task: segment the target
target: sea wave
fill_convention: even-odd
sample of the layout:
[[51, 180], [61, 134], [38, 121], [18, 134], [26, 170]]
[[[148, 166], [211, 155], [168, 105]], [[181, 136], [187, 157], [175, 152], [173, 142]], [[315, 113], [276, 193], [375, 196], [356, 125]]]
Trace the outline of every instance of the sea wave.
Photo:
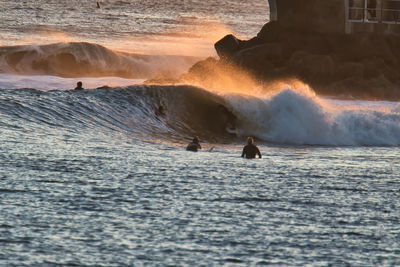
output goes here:
[[241, 97], [231, 99], [236, 110], [235, 114], [239, 114], [240, 122], [238, 129], [239, 135], [252, 135], [269, 142], [282, 144], [303, 145], [353, 146], [400, 146], [400, 119], [399, 106], [397, 102], [379, 101], [359, 101], [322, 99], [313, 94], [304, 94], [288, 89], [284, 89], [273, 95], [265, 98], [250, 97], [245, 99]]
[[[115, 88], [104, 87], [97, 89], [77, 91], [72, 90], [68, 91], [41, 91], [33, 89], [0, 90], [0, 111], [3, 125], [11, 129], [30, 127], [24, 131], [30, 131], [44, 127], [57, 128], [62, 128], [73, 131], [84, 131], [88, 128], [93, 129], [97, 132], [112, 131], [123, 131], [141, 138], [179, 140], [183, 137], [197, 135], [206, 140], [221, 140], [232, 137], [224, 128], [224, 114], [219, 114], [220, 107], [224, 100], [220, 97], [199, 88], [188, 86], [154, 86], [140, 85]], [[158, 111], [161, 106], [165, 109]]]
[[43, 45], [0, 46], [0, 73], [22, 74], [29, 75], [51, 75], [63, 77], [97, 77], [112, 76], [128, 78], [151, 78], [157, 76], [167, 76], [175, 77], [186, 71], [199, 58], [183, 56], [157, 55], [144, 55], [124, 53], [111, 50], [101, 45], [83, 42], [71, 42], [67, 43], [59, 43]]
[[[23, 128], [25, 132], [45, 127], [56, 128], [64, 128], [71, 131], [85, 131], [89, 128], [99, 132], [112, 131], [125, 132], [139, 138], [178, 142], [195, 135], [208, 142], [242, 142], [245, 136], [254, 136], [261, 142], [290, 145], [355, 146], [400, 146], [400, 108], [396, 102], [374, 102], [374, 106], [364, 101], [350, 101], [322, 99], [314, 95], [292, 90], [288, 88], [264, 97], [238, 94], [221, 94], [213, 93], [197, 87], [183, 85], [175, 86], [138, 85], [114, 88], [105, 87], [91, 90], [75, 91], [39, 91], [34, 89], [0, 90], [0, 111], [3, 127], [11, 130]], [[234, 118], [234, 125], [231, 124], [229, 117]]]

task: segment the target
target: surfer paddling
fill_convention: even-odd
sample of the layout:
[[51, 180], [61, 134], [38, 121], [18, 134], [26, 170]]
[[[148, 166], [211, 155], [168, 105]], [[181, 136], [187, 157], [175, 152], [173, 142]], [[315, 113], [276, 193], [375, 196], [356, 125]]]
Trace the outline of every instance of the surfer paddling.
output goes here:
[[254, 140], [252, 137], [248, 137], [247, 140], [247, 144], [243, 149], [243, 151], [241, 157], [246, 157], [247, 159], [251, 159], [256, 158], [256, 154], [257, 156], [258, 154], [259, 158], [262, 158], [261, 152], [260, 151], [256, 145], [254, 145]]
[[196, 136], [195, 136], [192, 141], [191, 144], [190, 142], [186, 148], [187, 151], [190, 151], [197, 152], [199, 148], [200, 149], [202, 148], [200, 144], [199, 143], [199, 138]]

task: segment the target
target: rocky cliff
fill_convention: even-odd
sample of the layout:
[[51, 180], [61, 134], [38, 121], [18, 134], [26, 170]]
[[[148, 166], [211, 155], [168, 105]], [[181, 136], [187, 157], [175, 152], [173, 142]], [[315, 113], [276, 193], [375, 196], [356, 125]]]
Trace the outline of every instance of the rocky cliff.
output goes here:
[[240, 40], [232, 35], [226, 36], [215, 44], [215, 47], [220, 59], [209, 59], [197, 63], [182, 78], [187, 81], [196, 80], [205, 83], [213, 83], [221, 77], [221, 72], [232, 70], [233, 66], [246, 72], [259, 81], [267, 81], [291, 78], [296, 78], [310, 85], [318, 94], [345, 98], [352, 97], [366, 99], [377, 99], [400, 100], [400, 36], [371, 34], [357, 34], [347, 35], [336, 31], [327, 32], [309, 31], [294, 27], [287, 27], [278, 22], [270, 22], [263, 27], [256, 37], [246, 41]]

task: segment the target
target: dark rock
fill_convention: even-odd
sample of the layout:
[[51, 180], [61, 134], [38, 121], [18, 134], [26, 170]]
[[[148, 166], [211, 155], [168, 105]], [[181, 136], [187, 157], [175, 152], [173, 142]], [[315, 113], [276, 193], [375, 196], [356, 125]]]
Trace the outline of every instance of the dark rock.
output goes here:
[[299, 34], [300, 33], [294, 33], [286, 41], [293, 51], [300, 51], [298, 50], [306, 51], [313, 54], [327, 54], [331, 52], [331, 50], [327, 41], [324, 35], [310, 34], [303, 33]]
[[353, 77], [358, 79], [362, 79], [363, 77], [364, 69], [364, 65], [360, 63], [351, 62], [347, 62], [342, 64], [341, 64], [337, 67], [336, 71], [335, 76], [337, 80], [342, 80]]
[[349, 78], [339, 81], [334, 82], [321, 90], [324, 94], [328, 94], [332, 95], [332, 92], [335, 92], [335, 95], [341, 97], [350, 97], [375, 100], [378, 99], [383, 99], [394, 100], [400, 98], [400, 92], [396, 89], [396, 85], [392, 83], [388, 80], [382, 75], [375, 78], [366, 80], [353, 77]]
[[280, 43], [267, 43], [262, 45], [256, 46], [248, 49], [242, 50], [237, 53], [234, 58], [234, 62], [235, 62], [244, 68], [248, 70], [261, 79], [265, 78], [265, 75], [271, 75], [275, 76], [278, 72], [276, 71], [279, 69], [285, 68], [286, 64], [285, 62], [290, 58], [291, 52], [287, 45]]
[[281, 59], [285, 57], [283, 45], [279, 43], [266, 43], [268, 44], [263, 44], [239, 51], [235, 56], [240, 58], [252, 56], [257, 56], [259, 59], [264, 60], [268, 60]]
[[265, 43], [261, 38], [257, 37], [254, 37], [249, 40], [245, 41], [241, 40], [239, 40], [239, 50], [249, 49], [250, 48], [261, 45]]
[[[397, 83], [398, 82], [400, 77], [399, 77], [398, 73], [396, 73], [393, 69], [386, 66], [382, 71], [382, 73], [389, 81], [393, 83]], [[398, 88], [400, 88], [399, 86]]]
[[[215, 44], [216, 51], [222, 60], [213, 62], [202, 62], [201, 67], [195, 65], [191, 72], [192, 78], [199, 74], [199, 82], [208, 75], [218, 79], [213, 70], [217, 66], [220, 77], [222, 71], [230, 68], [229, 64], [233, 64], [262, 81], [270, 81], [294, 77], [309, 84], [317, 93], [332, 96], [351, 96], [373, 99], [379, 98], [392, 99], [400, 99], [400, 36], [367, 33], [345, 34], [337, 32], [332, 25], [324, 25], [325, 30], [333, 27], [331, 31], [314, 31], [304, 30], [304, 25], [297, 26], [290, 22], [291, 28], [281, 22], [266, 23], [256, 37], [246, 41], [240, 40], [232, 35], [226, 36]], [[315, 2], [324, 8], [329, 8], [330, 3]], [[298, 6], [292, 0], [291, 5], [295, 6], [301, 10], [301, 2]], [[288, 16], [287, 22], [292, 20]], [[313, 13], [316, 9], [307, 12]], [[290, 0], [282, 0], [281, 3]]]
[[235, 63], [240, 66], [250, 70], [254, 73], [258, 73], [261, 69], [271, 69], [274, 67], [273, 63], [266, 58], [258, 56], [257, 54], [240, 54], [242, 55], [237, 55], [234, 59]]
[[223, 38], [217, 42], [216, 42], [214, 46], [216, 51], [218, 55], [221, 59], [227, 59], [234, 55], [236, 52], [240, 50], [240, 40], [235, 37], [234, 35], [230, 34], [231, 35], [227, 35]]
[[289, 33], [283, 29], [278, 22], [274, 21], [265, 24], [257, 35], [258, 39], [259, 38], [265, 42], [283, 42], [287, 41], [287, 37], [285, 33]]
[[239, 39], [234, 36], [235, 35], [229, 34], [231, 35], [227, 35], [216, 43], [215, 42], [214, 46], [219, 57], [224, 60], [231, 59], [237, 52], [242, 50], [247, 49], [263, 44], [264, 42], [261, 38], [257, 37], [255, 37], [249, 40], [245, 41]]
[[308, 52], [300, 51], [293, 54], [289, 62], [289, 64], [294, 73], [299, 73], [307, 79], [305, 80], [319, 81], [322, 79], [329, 79], [334, 73], [334, 67], [335, 65], [332, 59], [329, 55], [317, 55], [306, 53]]
[[367, 58], [362, 61], [365, 70], [364, 71], [364, 77], [365, 79], [369, 79], [378, 77], [381, 73], [381, 70], [386, 66], [384, 60], [381, 58], [375, 57], [371, 57], [373, 58]]

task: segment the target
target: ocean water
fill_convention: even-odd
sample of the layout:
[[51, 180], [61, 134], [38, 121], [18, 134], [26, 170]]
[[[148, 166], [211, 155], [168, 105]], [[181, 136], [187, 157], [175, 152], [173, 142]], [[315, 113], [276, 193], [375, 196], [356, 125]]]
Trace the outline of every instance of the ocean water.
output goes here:
[[249, 38], [257, 34], [261, 26], [269, 19], [268, 0], [248, 1], [226, 0], [217, 1], [183, 0], [166, 1], [110, 0], [99, 1], [102, 7], [97, 9], [96, 0], [75, 0], [63, 1], [51, 0], [47, 1], [41, 0], [14, 1], [0, 0], [0, 19], [2, 23], [0, 45], [19, 45], [64, 42], [86, 42], [103, 45], [109, 48], [120, 51], [145, 54], [173, 54], [193, 56], [198, 55], [207, 56], [214, 53], [212, 44], [217, 41], [225, 34], [233, 32], [243, 38]]
[[[141, 85], [144, 80], [161, 74], [178, 75], [185, 72], [194, 62], [206, 56], [215, 56], [211, 44], [228, 30], [246, 39], [255, 35], [268, 18], [268, 1], [167, 1], [163, 3], [148, 1], [102, 1], [100, 10], [96, 8], [96, 1], [0, 1], [1, 32], [0, 63], [0, 246], [0, 266], [162, 266], [166, 265], [235, 266], [271, 265], [276, 266], [400, 266], [400, 166], [400, 105], [396, 102], [381, 101], [343, 100], [318, 96], [306, 85], [281, 84], [275, 88], [250, 88], [243, 82], [243, 93], [222, 84], [219, 89], [183, 84]], [[240, 157], [247, 136], [254, 136], [263, 155], [263, 159], [247, 160]], [[185, 151], [185, 147], [194, 135], [199, 135], [203, 149], [196, 153]], [[227, 131], [225, 114], [219, 110], [222, 104], [236, 119], [236, 129]], [[71, 91], [79, 79], [87, 90]], [[166, 107], [165, 114], [156, 114], [160, 104]]]

